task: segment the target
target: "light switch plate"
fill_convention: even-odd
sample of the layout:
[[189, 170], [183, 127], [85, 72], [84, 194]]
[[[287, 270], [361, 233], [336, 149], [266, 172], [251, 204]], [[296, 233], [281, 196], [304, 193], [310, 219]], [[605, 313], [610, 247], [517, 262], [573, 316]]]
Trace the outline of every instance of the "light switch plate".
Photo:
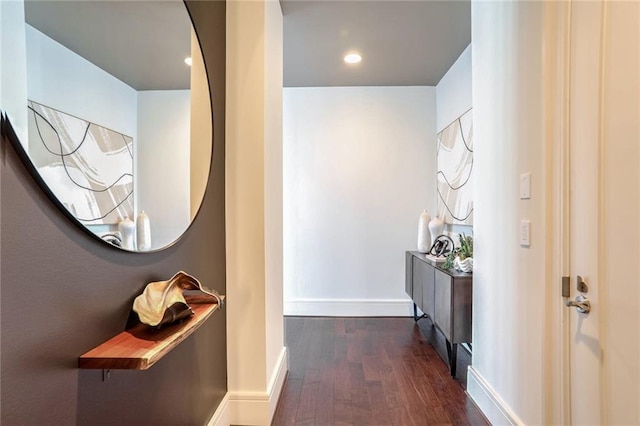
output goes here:
[[529, 247], [530, 245], [530, 221], [528, 220], [521, 220], [520, 225], [520, 245], [524, 247]]
[[520, 176], [520, 199], [530, 199], [531, 197], [531, 174], [532, 173], [528, 172], [526, 173], [522, 173]]

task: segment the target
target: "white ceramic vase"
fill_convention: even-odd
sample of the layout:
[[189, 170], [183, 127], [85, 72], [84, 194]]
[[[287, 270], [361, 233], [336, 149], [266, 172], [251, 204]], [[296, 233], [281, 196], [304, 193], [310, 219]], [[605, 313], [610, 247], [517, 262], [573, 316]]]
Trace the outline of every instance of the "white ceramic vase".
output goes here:
[[129, 250], [135, 250], [135, 237], [136, 227], [133, 221], [127, 217], [120, 221], [118, 225], [118, 231], [120, 232], [122, 241], [122, 248]]
[[143, 211], [141, 211], [136, 220], [137, 251], [147, 251], [151, 249], [150, 221], [148, 215]]
[[443, 230], [444, 228], [444, 224], [443, 220], [436, 216], [429, 222], [428, 226], [431, 236], [431, 241], [435, 241], [438, 236], [442, 235]]
[[459, 257], [455, 257], [454, 262], [454, 267], [457, 271], [469, 273], [472, 272], [473, 268], [473, 258], [465, 258], [464, 260], [460, 260]]
[[431, 218], [427, 210], [422, 210], [424, 211], [420, 214], [418, 226], [417, 248], [418, 252], [423, 253], [427, 253], [431, 246], [431, 241], [429, 232], [428, 227]]

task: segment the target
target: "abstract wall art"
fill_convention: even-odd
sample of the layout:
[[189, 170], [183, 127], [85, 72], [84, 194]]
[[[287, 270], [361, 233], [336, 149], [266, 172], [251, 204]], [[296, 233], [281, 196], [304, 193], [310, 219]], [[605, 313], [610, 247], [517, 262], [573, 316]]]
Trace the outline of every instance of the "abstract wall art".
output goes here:
[[473, 135], [472, 112], [470, 109], [438, 134], [437, 157], [437, 170], [438, 214], [445, 222], [450, 224], [473, 225], [473, 194], [472, 183], [473, 161]]
[[127, 216], [132, 218], [133, 210], [133, 167], [134, 155], [133, 138], [30, 100], [28, 104], [29, 124], [29, 137], [27, 151], [33, 164], [49, 188], [70, 213], [85, 225], [115, 224]]

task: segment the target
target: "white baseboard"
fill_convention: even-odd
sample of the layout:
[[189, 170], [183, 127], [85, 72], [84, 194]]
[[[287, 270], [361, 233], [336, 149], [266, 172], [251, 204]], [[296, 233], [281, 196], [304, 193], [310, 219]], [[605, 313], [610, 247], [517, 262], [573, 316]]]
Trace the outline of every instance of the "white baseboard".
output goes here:
[[383, 317], [400, 316], [413, 316], [413, 305], [411, 299], [320, 299], [302, 298], [300, 299], [292, 299], [284, 302], [284, 315], [295, 316], [347, 316], [356, 317], [379, 316]]
[[511, 409], [495, 391], [491, 386], [473, 366], [469, 366], [467, 380], [467, 392], [490, 422], [492, 425], [524, 425], [524, 423]]
[[276, 366], [269, 382], [268, 388], [269, 400], [269, 425], [274, 416], [287, 374], [289, 365], [288, 356], [288, 351], [287, 347], [283, 347], [279, 355]]
[[208, 426], [251, 425], [269, 425], [275, 412], [279, 398], [281, 393], [288, 368], [288, 355], [287, 348], [283, 347], [281, 351], [275, 368], [267, 387], [267, 392], [254, 392], [232, 391], [227, 392], [221, 403], [207, 425]]

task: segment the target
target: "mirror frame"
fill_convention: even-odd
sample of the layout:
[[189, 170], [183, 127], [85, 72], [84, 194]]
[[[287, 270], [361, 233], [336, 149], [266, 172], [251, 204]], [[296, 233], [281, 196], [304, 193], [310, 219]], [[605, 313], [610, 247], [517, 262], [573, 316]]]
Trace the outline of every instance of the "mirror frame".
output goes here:
[[[215, 138], [214, 128], [215, 128], [213, 97], [207, 64], [207, 59], [202, 48], [200, 37], [194, 23], [191, 11], [188, 6], [187, 0], [182, 0], [183, 5], [191, 23], [191, 27], [195, 35], [203, 59], [203, 63], [206, 76], [208, 94], [210, 109], [211, 133], [211, 149], [209, 167], [203, 194], [196, 212], [186, 229], [172, 242], [162, 247], [144, 251], [131, 250], [111, 244], [93, 232], [76, 218], [62, 203], [45, 182], [32, 161], [16, 133], [9, 119], [4, 111], [0, 110], [0, 135], [5, 139], [7, 139], [31, 175], [43, 191], [58, 209], [68, 218], [94, 239], [111, 248], [125, 253], [146, 254], [150, 254], [157, 253], [172, 247], [180, 241], [191, 228], [201, 212], [209, 187], [209, 180], [212, 173]], [[27, 106], [27, 99], [25, 99], [25, 109]]]

